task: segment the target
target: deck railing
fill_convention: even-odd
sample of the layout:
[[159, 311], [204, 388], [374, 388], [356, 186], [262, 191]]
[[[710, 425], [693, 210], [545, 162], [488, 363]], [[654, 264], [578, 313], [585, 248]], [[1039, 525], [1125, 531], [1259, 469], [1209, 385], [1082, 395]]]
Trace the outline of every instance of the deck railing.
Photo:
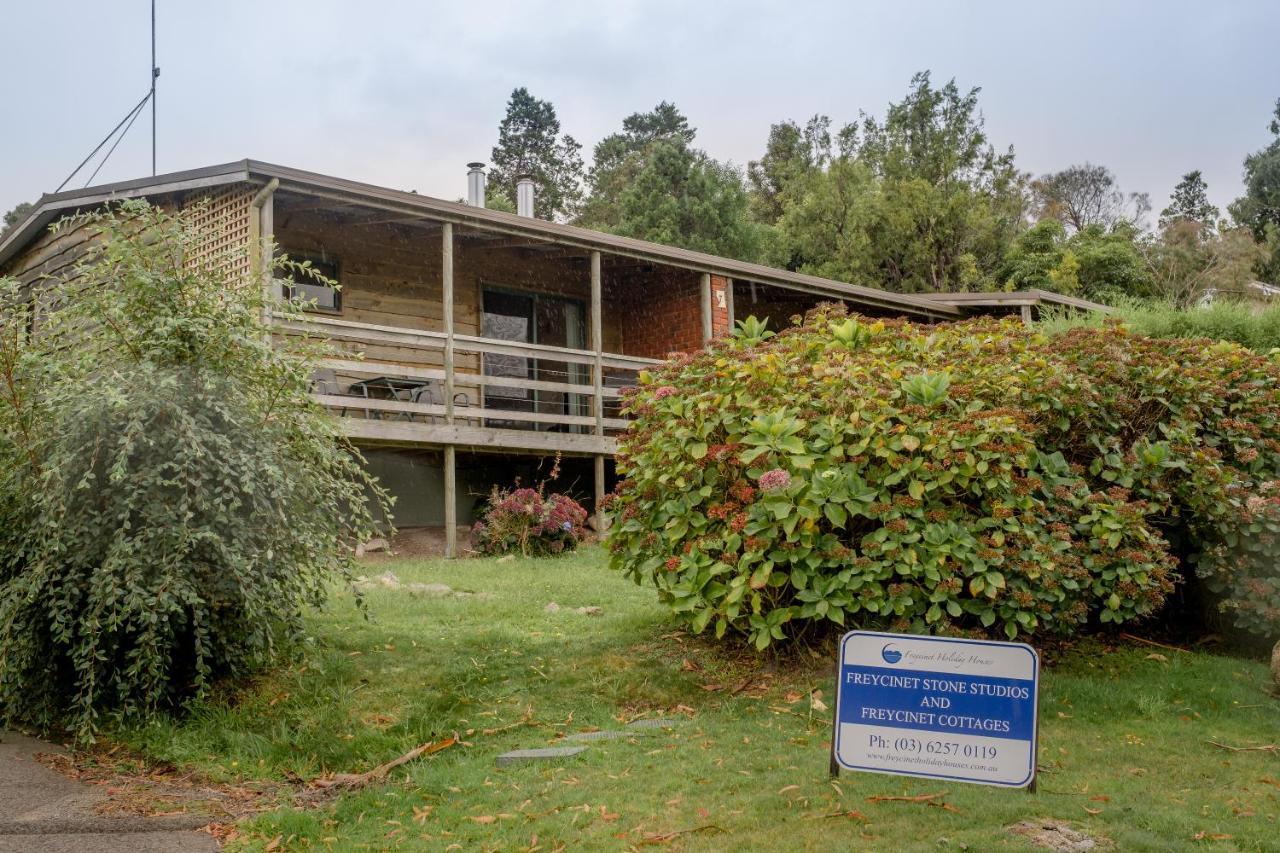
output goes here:
[[[342, 352], [321, 362], [326, 375], [318, 379], [314, 390], [317, 400], [340, 416], [432, 424], [447, 423], [481, 428], [547, 430], [604, 436], [625, 428], [629, 421], [619, 415], [622, 388], [635, 383], [638, 372], [659, 362], [655, 360], [582, 349], [515, 342], [458, 334], [453, 335], [453, 372], [447, 369], [450, 360], [444, 357], [449, 340], [445, 333], [314, 316], [301, 321], [276, 315], [273, 326], [277, 332], [325, 338], [338, 344]], [[535, 378], [485, 373], [485, 356], [513, 357], [566, 366], [564, 371], [541, 366]], [[513, 399], [511, 405], [528, 404], [530, 409], [489, 406], [503, 398], [491, 392], [504, 390], [533, 396]], [[538, 410], [538, 394], [556, 395], [552, 407], [561, 411]], [[453, 391], [452, 406], [446, 396], [450, 387]]]

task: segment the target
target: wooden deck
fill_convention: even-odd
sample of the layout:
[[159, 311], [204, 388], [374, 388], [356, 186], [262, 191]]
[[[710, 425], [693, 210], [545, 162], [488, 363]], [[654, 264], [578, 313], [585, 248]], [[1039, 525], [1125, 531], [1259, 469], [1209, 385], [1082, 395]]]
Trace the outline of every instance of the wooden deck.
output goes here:
[[[323, 359], [320, 366], [334, 378], [316, 383], [316, 399], [341, 418], [344, 431], [357, 442], [494, 450], [513, 452], [612, 455], [616, 449], [615, 434], [627, 427], [627, 418], [606, 415], [606, 409], [616, 408], [624, 387], [633, 384], [639, 371], [659, 363], [655, 360], [588, 350], [520, 343], [454, 334], [453, 351], [475, 355], [480, 371], [457, 369], [458, 360], [445, 357], [450, 338], [445, 334], [317, 316], [301, 321], [276, 315], [273, 326], [279, 333], [326, 339], [343, 348], [340, 355]], [[487, 355], [546, 360], [580, 367], [589, 381], [557, 381], [485, 374], [484, 359]], [[572, 408], [585, 413], [489, 408], [484, 391], [493, 389], [551, 393], [573, 401]], [[391, 395], [384, 399], [351, 393], [363, 381], [388, 379], [440, 392], [440, 401], [422, 402]], [[395, 361], [384, 357], [389, 351], [399, 355]], [[383, 357], [365, 358], [366, 349]]]

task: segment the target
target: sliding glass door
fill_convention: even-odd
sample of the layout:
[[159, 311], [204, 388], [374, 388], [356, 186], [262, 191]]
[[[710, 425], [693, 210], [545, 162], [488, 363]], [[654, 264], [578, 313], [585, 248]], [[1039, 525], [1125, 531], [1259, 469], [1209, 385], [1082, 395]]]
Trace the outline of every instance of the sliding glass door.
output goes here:
[[[517, 343], [529, 343], [580, 349], [585, 347], [585, 311], [582, 301], [486, 286], [482, 294], [481, 336]], [[581, 415], [587, 413], [586, 399], [581, 395], [565, 391], [485, 385], [485, 407], [489, 409], [528, 412], [550, 415]], [[549, 358], [486, 354], [484, 358], [484, 375], [562, 383], [589, 384], [587, 366]], [[533, 424], [525, 421], [490, 418], [485, 422], [491, 427], [534, 429], [577, 432], [582, 429], [555, 422]]]

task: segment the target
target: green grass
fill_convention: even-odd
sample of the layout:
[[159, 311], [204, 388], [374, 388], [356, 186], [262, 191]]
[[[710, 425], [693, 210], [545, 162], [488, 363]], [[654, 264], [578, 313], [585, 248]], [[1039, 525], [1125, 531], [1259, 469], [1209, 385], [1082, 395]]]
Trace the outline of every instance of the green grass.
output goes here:
[[[1056, 656], [1043, 673], [1040, 793], [849, 773], [833, 783], [827, 776], [830, 715], [811, 711], [810, 690], [831, 701], [831, 662], [825, 654], [779, 664], [717, 649], [674, 629], [652, 594], [605, 570], [599, 549], [555, 560], [403, 561], [385, 564], [405, 582], [440, 582], [484, 596], [439, 599], [379, 588], [368, 593], [368, 621], [357, 614], [346, 595], [313, 621], [318, 643], [307, 665], [276, 672], [221, 703], [207, 703], [186, 720], [121, 732], [116, 736], [149, 755], [223, 779], [272, 779], [366, 770], [419, 744], [456, 732], [468, 743], [398, 768], [388, 781], [310, 811], [284, 807], [243, 824], [239, 843], [254, 850], [281, 836], [284, 848], [470, 850], [624, 849], [663, 840], [654, 836], [704, 827], [666, 840], [672, 850], [1032, 850], [1004, 827], [1027, 818], [1057, 817], [1124, 850], [1280, 850], [1280, 756], [1265, 752], [1227, 752], [1205, 742], [1255, 746], [1280, 739], [1280, 702], [1268, 695], [1269, 673], [1259, 661], [1089, 642]], [[509, 749], [553, 744], [561, 734], [659, 714], [686, 717], [670, 733], [597, 743], [570, 763], [495, 769], [494, 756]], [[949, 810], [918, 803], [867, 801], [874, 795], [916, 795], [940, 792]], [[599, 605], [603, 616], [544, 612], [550, 600], [565, 606]]]
[[1049, 311], [1037, 325], [1041, 330], [1054, 334], [1079, 326], [1099, 326], [1113, 319], [1119, 319], [1131, 326], [1138, 333], [1157, 338], [1208, 338], [1235, 342], [1262, 354], [1280, 346], [1280, 305], [1261, 308], [1238, 302], [1218, 301], [1208, 306], [1179, 309], [1171, 305], [1133, 300], [1120, 303], [1110, 315], [1075, 311]]

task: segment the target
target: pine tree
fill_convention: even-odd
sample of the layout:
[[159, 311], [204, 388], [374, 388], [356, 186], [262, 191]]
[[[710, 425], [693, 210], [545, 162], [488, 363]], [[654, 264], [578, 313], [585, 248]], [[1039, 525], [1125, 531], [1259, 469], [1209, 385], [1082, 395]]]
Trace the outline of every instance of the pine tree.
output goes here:
[[1160, 214], [1160, 227], [1165, 228], [1176, 222], [1195, 222], [1207, 235], [1216, 229], [1220, 209], [1210, 203], [1207, 196], [1207, 185], [1198, 169], [1184, 175], [1171, 194], [1170, 203]]
[[491, 153], [490, 192], [504, 197], [515, 205], [517, 179], [526, 173], [532, 177], [536, 186], [534, 214], [539, 218], [564, 220], [574, 216], [581, 201], [583, 164], [580, 144], [570, 135], [561, 133], [561, 126], [552, 103], [533, 97], [525, 87], [513, 91], [499, 129], [499, 141]]
[[668, 140], [688, 148], [696, 136], [696, 129], [690, 127], [687, 119], [673, 103], [662, 101], [650, 112], [633, 114], [624, 119], [622, 131], [605, 137], [594, 148], [592, 165], [587, 180], [589, 195], [583, 207], [580, 222], [584, 226], [607, 230], [616, 229], [620, 221], [619, 198], [645, 166], [656, 141]]

